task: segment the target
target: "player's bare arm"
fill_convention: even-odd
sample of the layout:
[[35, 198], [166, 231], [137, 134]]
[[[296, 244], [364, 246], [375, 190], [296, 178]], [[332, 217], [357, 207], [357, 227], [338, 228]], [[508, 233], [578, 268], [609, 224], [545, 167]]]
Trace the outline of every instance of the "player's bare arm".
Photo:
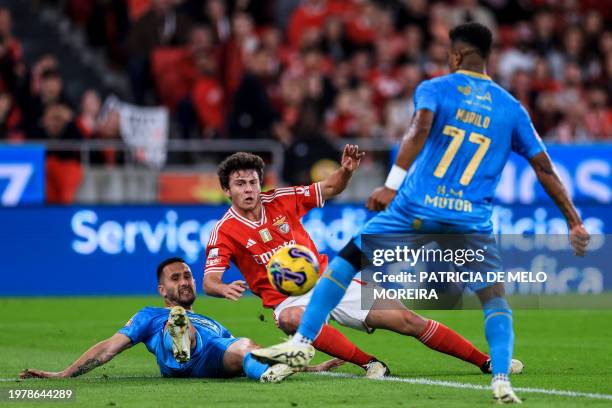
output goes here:
[[359, 147], [356, 145], [345, 145], [343, 151], [341, 162], [341, 167], [320, 183], [323, 199], [326, 200], [339, 194], [346, 189], [347, 186], [353, 173], [359, 166], [361, 160], [365, 154], [364, 152], [359, 152]]
[[246, 281], [241, 280], [237, 280], [227, 284], [222, 282], [223, 273], [215, 272], [210, 273], [206, 273], [203, 282], [203, 289], [206, 294], [212, 296], [225, 298], [229, 300], [237, 301], [243, 294], [247, 287]]
[[401, 143], [399, 152], [394, 166], [385, 185], [376, 189], [370, 196], [367, 201], [367, 208], [373, 211], [382, 211], [388, 206], [395, 196], [408, 170], [420, 152], [423, 147], [431, 129], [434, 117], [434, 113], [426, 109], [419, 109], [413, 118], [410, 126], [403, 138]]
[[103, 341], [98, 343], [85, 352], [82, 356], [64, 370], [59, 372], [53, 372], [34, 369], [26, 369], [19, 373], [19, 377], [23, 379], [30, 378], [61, 378], [76, 377], [84, 374], [106, 363], [123, 351], [132, 346], [130, 338], [125, 335], [120, 333], [116, 333], [111, 337]]
[[584, 227], [582, 220], [575, 207], [567, 191], [563, 185], [547, 153], [541, 152], [530, 159], [529, 161], [544, 189], [564, 215], [569, 227], [569, 231], [570, 242], [576, 255], [580, 256], [584, 256], [590, 238], [589, 234]]

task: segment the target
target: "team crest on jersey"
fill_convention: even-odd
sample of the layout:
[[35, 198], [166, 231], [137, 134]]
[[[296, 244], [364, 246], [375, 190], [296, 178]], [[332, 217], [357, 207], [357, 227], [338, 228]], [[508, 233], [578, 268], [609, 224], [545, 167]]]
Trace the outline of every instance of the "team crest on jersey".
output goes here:
[[286, 234], [290, 231], [290, 228], [285, 216], [278, 216], [273, 222], [273, 226], [275, 226], [281, 233]]

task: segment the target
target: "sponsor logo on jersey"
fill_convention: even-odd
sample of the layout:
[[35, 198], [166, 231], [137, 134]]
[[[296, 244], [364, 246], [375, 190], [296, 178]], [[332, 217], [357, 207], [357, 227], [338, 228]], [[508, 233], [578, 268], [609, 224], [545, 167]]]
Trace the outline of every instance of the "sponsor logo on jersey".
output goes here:
[[491, 93], [487, 92], [483, 95], [475, 95], [477, 99], [485, 101], [487, 101], [490, 103], [492, 103]]
[[285, 242], [269, 251], [259, 254], [254, 255], [252, 256], [255, 262], [260, 265], [266, 265], [274, 253], [284, 246], [295, 245], [296, 241], [292, 239], [293, 240], [285, 241]]
[[246, 248], [250, 248], [252, 246], [256, 244], [256, 243], [253, 239], [249, 238], [245, 246]]
[[209, 252], [208, 259], [213, 259], [218, 257], [219, 248], [212, 248]]
[[206, 266], [211, 266], [219, 264], [222, 261], [221, 258], [216, 258], [212, 259], [208, 258], [206, 262]]
[[468, 84], [468, 86], [457, 86], [457, 90], [464, 95], [467, 96], [471, 93], [471, 88]]

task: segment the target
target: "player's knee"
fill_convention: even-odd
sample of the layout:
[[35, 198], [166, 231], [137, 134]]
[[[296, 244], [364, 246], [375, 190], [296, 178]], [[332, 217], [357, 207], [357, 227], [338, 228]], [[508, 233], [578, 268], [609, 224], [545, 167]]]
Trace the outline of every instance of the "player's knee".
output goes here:
[[252, 340], [248, 338], [241, 338], [233, 343], [228, 349], [232, 353], [236, 355], [240, 360], [247, 354], [253, 350], [260, 347]]
[[283, 332], [289, 335], [295, 334], [299, 327], [303, 313], [303, 309], [299, 307], [291, 307], [283, 310], [279, 316], [279, 321], [278, 319], [279, 326]]

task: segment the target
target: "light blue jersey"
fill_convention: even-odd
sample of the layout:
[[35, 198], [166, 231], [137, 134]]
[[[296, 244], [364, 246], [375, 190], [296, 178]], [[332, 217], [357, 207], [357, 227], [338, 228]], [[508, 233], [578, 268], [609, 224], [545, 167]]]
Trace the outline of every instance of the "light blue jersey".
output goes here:
[[406, 179], [394, 201], [394, 206], [410, 212], [420, 219], [470, 226], [480, 231], [489, 231], [493, 197], [503, 168], [512, 150], [528, 159], [546, 149], [534, 128], [526, 111], [515, 98], [485, 75], [467, 71], [459, 72], [422, 82], [415, 92], [415, 110], [426, 109], [434, 113], [433, 125], [423, 148], [414, 164], [415, 171]]
[[154, 307], [145, 307], [133, 316], [119, 332], [129, 337], [134, 345], [143, 342], [149, 351], [155, 355], [162, 375], [166, 377], [207, 377], [218, 378], [227, 376], [223, 369], [223, 357], [227, 348], [237, 340], [226, 328], [214, 320], [205, 316], [187, 311], [191, 323], [196, 330], [196, 348], [192, 351], [190, 361], [183, 363], [177, 362], [173, 356], [170, 335], [164, 328], [168, 320], [170, 309]]

